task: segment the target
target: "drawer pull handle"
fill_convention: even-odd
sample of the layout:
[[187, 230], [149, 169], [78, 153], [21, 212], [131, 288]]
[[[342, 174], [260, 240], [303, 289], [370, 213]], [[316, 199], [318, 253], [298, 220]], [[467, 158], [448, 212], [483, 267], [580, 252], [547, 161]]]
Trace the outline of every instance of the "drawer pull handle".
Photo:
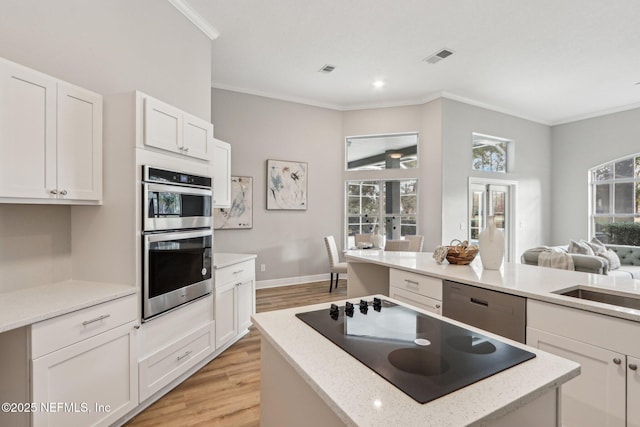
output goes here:
[[190, 350], [186, 352], [182, 355], [177, 357], [177, 361], [179, 361], [185, 358], [191, 354], [193, 352]]
[[619, 365], [621, 364], [621, 359], [619, 358], [614, 358], [613, 361], [614, 364]]
[[470, 298], [470, 302], [474, 304], [481, 305], [487, 307], [489, 305], [487, 301], [482, 300], [474, 298]]
[[630, 370], [635, 371], [636, 371], [638, 367], [637, 364], [630, 363], [628, 366]]
[[233, 274], [239, 274], [243, 272], [244, 270], [242, 269], [240, 270], [234, 271]]
[[83, 327], [84, 326], [106, 319], [110, 317], [110, 314], [106, 314], [108, 315], [102, 315], [94, 319], [82, 322]]
[[409, 279], [405, 279], [405, 282], [408, 284], [415, 286], [419, 286], [419, 282], [410, 280]]

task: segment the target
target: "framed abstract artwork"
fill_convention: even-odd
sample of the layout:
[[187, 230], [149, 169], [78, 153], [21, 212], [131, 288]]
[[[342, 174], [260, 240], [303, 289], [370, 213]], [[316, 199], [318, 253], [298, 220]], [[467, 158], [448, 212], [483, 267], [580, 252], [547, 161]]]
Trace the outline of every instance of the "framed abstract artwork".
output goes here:
[[252, 177], [236, 176], [231, 176], [231, 206], [228, 208], [213, 208], [214, 225], [214, 229], [252, 229], [253, 210]]
[[307, 210], [307, 194], [308, 164], [305, 162], [272, 160], [267, 160], [267, 209], [272, 210]]

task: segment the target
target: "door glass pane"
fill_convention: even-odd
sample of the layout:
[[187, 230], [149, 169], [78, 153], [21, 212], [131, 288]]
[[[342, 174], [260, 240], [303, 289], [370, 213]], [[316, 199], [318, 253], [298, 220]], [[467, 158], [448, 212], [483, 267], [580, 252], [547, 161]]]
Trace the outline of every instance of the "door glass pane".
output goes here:
[[506, 195], [504, 191], [491, 191], [491, 195], [492, 213], [494, 217], [496, 228], [504, 230], [505, 226], [506, 219], [505, 204]]
[[471, 196], [472, 198], [470, 225], [470, 235], [471, 243], [477, 243], [479, 233], [484, 227], [484, 191], [473, 191]]

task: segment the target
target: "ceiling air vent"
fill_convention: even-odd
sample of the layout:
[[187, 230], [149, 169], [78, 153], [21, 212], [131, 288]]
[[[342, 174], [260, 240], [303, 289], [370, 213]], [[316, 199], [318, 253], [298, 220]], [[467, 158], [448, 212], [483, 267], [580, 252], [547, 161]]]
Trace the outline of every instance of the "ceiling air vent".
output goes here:
[[448, 49], [442, 49], [436, 53], [424, 59], [424, 61], [425, 61], [431, 64], [434, 64], [446, 58], [454, 53], [452, 50]]
[[324, 73], [330, 73], [334, 71], [336, 67], [334, 65], [326, 64], [319, 70], [319, 72]]

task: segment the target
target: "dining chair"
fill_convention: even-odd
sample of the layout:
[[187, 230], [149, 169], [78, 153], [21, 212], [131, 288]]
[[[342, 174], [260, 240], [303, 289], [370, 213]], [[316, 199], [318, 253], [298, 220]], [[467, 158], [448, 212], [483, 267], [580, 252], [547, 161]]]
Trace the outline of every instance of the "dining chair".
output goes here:
[[405, 234], [404, 239], [409, 241], [410, 243], [408, 251], [415, 252], [421, 252], [423, 247], [424, 237], [425, 236], [419, 235], [406, 235]]
[[410, 241], [406, 240], [387, 240], [385, 246], [384, 250], [387, 251], [409, 251], [409, 247], [411, 243]]
[[329, 291], [332, 292], [333, 286], [333, 277], [334, 273], [336, 274], [335, 283], [335, 289], [338, 285], [339, 275], [341, 273], [347, 274], [347, 262], [340, 262], [335, 240], [333, 236], [325, 236], [324, 240], [328, 256], [330, 273], [330, 286]]

